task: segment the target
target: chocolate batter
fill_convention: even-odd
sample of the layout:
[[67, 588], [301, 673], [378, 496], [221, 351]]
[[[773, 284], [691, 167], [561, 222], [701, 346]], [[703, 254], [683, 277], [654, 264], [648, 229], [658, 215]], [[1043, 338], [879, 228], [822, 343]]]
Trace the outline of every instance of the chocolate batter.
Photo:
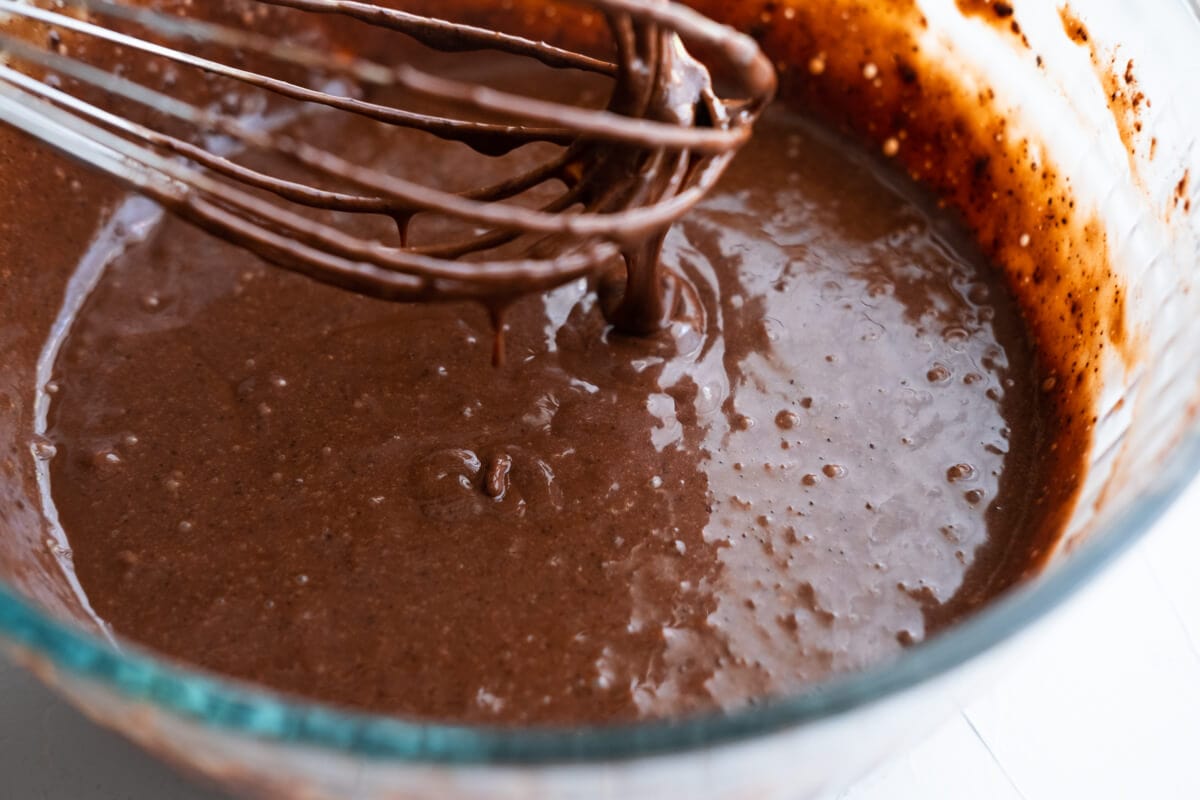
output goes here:
[[[50, 423], [53, 493], [83, 587], [97, 613], [125, 637], [196, 665], [334, 703], [431, 719], [514, 724], [626, 720], [734, 708], [891, 657], [1007, 588], [1028, 569], [1046, 476], [1039, 466], [1049, 420], [1029, 339], [1003, 282], [945, 214], [838, 139], [778, 107], [770, 112], [717, 191], [667, 237], [663, 260], [696, 290], [692, 314], [655, 337], [622, 337], [606, 325], [596, 293], [582, 283], [520, 300], [507, 311], [508, 359], [493, 367], [491, 321], [476, 305], [387, 305], [282, 272], [171, 218], [113, 262], [77, 317], [57, 363]], [[330, 130], [317, 118], [303, 133], [313, 141], [346, 142], [360, 159], [454, 177], [472, 158], [460, 145], [385, 146], [371, 128]]]

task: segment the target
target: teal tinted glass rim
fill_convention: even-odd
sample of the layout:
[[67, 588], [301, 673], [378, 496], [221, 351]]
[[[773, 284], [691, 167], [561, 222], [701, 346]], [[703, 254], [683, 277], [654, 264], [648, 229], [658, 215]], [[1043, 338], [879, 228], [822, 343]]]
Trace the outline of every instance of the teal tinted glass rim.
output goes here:
[[664, 754], [749, 739], [828, 718], [913, 687], [964, 664], [1050, 612], [1143, 535], [1200, 471], [1200, 427], [1194, 426], [1167, 461], [1156, 485], [1041, 580], [1004, 598], [946, 634], [915, 647], [891, 663], [824, 683], [807, 691], [740, 711], [667, 721], [602, 727], [507, 729], [422, 723], [349, 711], [284, 696], [183, 667], [134, 648], [118, 650], [93, 635], [49, 617], [0, 584], [0, 635], [50, 661], [58, 670], [95, 683], [131, 702], [144, 702], [210, 728], [214, 734], [244, 735], [288, 745], [322, 748], [364, 758], [423, 764], [534, 764], [615, 760]]

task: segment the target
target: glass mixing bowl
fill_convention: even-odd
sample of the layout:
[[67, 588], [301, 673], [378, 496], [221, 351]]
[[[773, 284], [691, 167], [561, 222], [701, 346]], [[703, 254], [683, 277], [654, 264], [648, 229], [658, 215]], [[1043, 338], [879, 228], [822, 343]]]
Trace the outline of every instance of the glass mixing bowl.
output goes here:
[[[59, 567], [71, 555], [53, 518], [44, 513], [45, 470], [34, 434], [45, 413], [44, 381], [55, 353], [43, 343], [54, 340], [131, 221], [145, 218], [143, 200], [130, 200], [108, 219], [78, 271], [74, 259], [50, 264], [23, 255], [19, 226], [39, 223], [8, 207], [0, 273], [0, 339], [7, 350], [0, 381], [0, 647], [91, 716], [170, 760], [242, 792], [270, 797], [329, 798], [617, 797], [658, 798], [804, 797], [844, 785], [889, 752], [917, 740], [954, 711], [1013, 656], [1030, 652], [1050, 615], [1146, 531], [1200, 467], [1200, 150], [1199, 15], [1191, 1], [1072, 0], [1069, 11], [1039, 0], [1001, 3], [921, 0], [922, 40], [964, 84], [990, 88], [1009, 115], [1009, 127], [1072, 184], [1077, 202], [1094, 210], [1110, 255], [1110, 282], [1126, 294], [1123, 355], [1112, 347], [1096, 360], [1097, 385], [1087, 473], [1065, 536], [1041, 573], [970, 619], [894, 661], [735, 713], [614, 727], [518, 731], [419, 723], [340, 710], [196, 671], [116, 640], [90, 616]], [[713, 3], [704, 9], [748, 27], [767, 23], [785, 30], [805, 1]], [[47, 170], [48, 158], [22, 160], [32, 146], [10, 136], [4, 139], [8, 167]], [[13, 333], [4, 321], [16, 307], [39, 309], [43, 329]], [[864, 5], [863, 0], [826, 0], [831, 9]], [[813, 68], [803, 59], [784, 68]]]

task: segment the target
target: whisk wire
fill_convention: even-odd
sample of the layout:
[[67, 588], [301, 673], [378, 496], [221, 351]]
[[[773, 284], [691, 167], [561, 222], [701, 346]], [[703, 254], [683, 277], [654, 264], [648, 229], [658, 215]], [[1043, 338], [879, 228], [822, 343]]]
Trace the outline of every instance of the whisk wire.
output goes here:
[[[79, 17], [18, 0], [0, 0], [0, 12], [113, 48], [123, 48], [238, 83], [308, 109], [325, 108], [467, 144], [486, 155], [500, 155], [535, 141], [563, 147], [561, 152], [509, 177], [455, 192], [379, 171], [283, 133], [249, 125], [227, 113], [195, 105], [54, 47], [38, 46], [27, 31], [0, 29], [0, 51], [11, 65], [0, 65], [0, 118], [160, 202], [174, 212], [282, 266], [333, 284], [387, 299], [488, 299], [516, 280], [532, 291], [582, 277], [655, 237], [702, 198], [720, 176], [774, 90], [774, 75], [752, 41], [669, 2], [586, 0], [607, 22], [617, 57], [609, 61], [519, 36], [351, 0], [261, 0], [248, 6], [339, 16], [405, 35], [447, 53], [489, 49], [534, 58], [549, 68], [584, 70], [613, 80], [608, 106], [590, 108], [538, 99], [434, 74], [405, 63], [394, 65], [113, 0], [60, 0], [58, 7], [78, 11]], [[331, 212], [388, 215], [400, 225], [400, 245], [359, 237], [292, 206]], [[706, 70], [683, 49], [688, 40], [716, 46], [748, 92], [727, 102], [714, 92]], [[275, 153], [335, 188], [269, 174], [218, 151], [213, 142], [223, 138], [226, 151]], [[437, 215], [478, 230], [464, 239], [413, 244], [407, 235], [409, 223], [417, 214]], [[389, 88], [436, 100], [464, 116], [431, 114], [375, 102], [369, 92]], [[131, 103], [187, 128], [186, 139], [133, 118], [114, 102]], [[211, 54], [214, 47], [242, 59], [248, 54], [290, 70], [286, 77], [220, 61]], [[296, 70], [325, 81], [351, 81], [351, 91], [330, 92], [293, 81]], [[103, 107], [64, 87], [64, 76], [76, 87], [98, 89]], [[521, 199], [528, 191], [557, 185], [534, 206]], [[502, 247], [528, 239], [524, 256], [501, 256]], [[168, 43], [116, 28], [125, 22]], [[203, 55], [183, 48], [186, 43], [205, 48]], [[35, 69], [17, 70], [14, 61]]]

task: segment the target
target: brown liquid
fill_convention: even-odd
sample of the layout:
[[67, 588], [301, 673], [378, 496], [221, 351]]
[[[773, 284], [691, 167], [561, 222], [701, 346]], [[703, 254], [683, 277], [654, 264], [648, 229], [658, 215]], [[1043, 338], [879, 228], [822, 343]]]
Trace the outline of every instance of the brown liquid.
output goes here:
[[[493, 368], [488, 316], [475, 306], [395, 305], [358, 297], [280, 271], [172, 219], [113, 263], [80, 314], [58, 361], [51, 421], [53, 494], [92, 607], [122, 635], [184, 660], [276, 688], [362, 708], [446, 720], [516, 723], [632, 719], [740, 706], [888, 658], [990, 598], [1026, 572], [1038, 520], [1028, 518], [1047, 479], [1037, 466], [1047, 417], [1018, 310], [996, 275], [945, 219], [888, 182], [876, 165], [781, 109], [773, 109], [714, 194], [667, 238], [663, 262], [692, 281], [705, 317], [703, 335], [684, 323], [653, 339], [622, 338], [606, 326], [594, 294], [579, 284], [517, 302], [507, 314], [509, 359]], [[460, 155], [453, 145], [385, 149], [364, 131], [346, 141], [394, 166], [454, 172]]]

